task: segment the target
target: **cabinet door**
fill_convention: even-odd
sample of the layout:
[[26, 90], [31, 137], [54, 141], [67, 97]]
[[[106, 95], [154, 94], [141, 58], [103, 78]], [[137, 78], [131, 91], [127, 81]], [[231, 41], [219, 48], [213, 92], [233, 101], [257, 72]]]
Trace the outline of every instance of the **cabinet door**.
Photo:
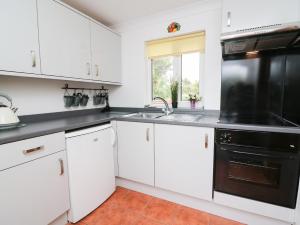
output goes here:
[[0, 178], [1, 182], [0, 189], [0, 224], [27, 225], [45, 225], [51, 222], [69, 209], [68, 179], [67, 176], [66, 153], [63, 151], [58, 153], [38, 159], [32, 161], [0, 172]]
[[147, 123], [143, 123], [129, 122], [117, 121], [118, 147], [118, 153], [119, 175], [120, 177], [128, 179], [150, 185], [154, 185], [154, 157], [153, 124]]
[[155, 185], [158, 187], [191, 196], [207, 200], [212, 200], [213, 180], [213, 159], [214, 151], [213, 147], [214, 137], [214, 130], [211, 128], [204, 128], [183, 126], [165, 125], [159, 125], [155, 125]]
[[89, 20], [86, 18], [58, 3], [52, 0], [38, 0], [40, 45], [42, 73], [48, 75], [62, 76], [74, 78], [91, 79], [91, 70], [90, 39], [90, 35]]
[[38, 42], [38, 28], [37, 23], [36, 0], [10, 0], [8, 1], [1, 1], [0, 14], [1, 39], [0, 46], [0, 70], [7, 71], [12, 71], [28, 73], [40, 73], [39, 47]]
[[248, 0], [242, 0], [238, 1], [234, 0], [223, 0], [222, 31], [225, 32], [233, 31], [250, 28], [270, 25], [299, 21], [299, 0], [287, 0], [283, 1], [265, 0], [262, 1], [258, 0], [246, 1]]
[[92, 69], [93, 73], [93, 77], [95, 80], [99, 80], [108, 82], [112, 82], [121, 83], [121, 40], [120, 36], [99, 25], [95, 23], [91, 22], [92, 59], [92, 63], [93, 65]]

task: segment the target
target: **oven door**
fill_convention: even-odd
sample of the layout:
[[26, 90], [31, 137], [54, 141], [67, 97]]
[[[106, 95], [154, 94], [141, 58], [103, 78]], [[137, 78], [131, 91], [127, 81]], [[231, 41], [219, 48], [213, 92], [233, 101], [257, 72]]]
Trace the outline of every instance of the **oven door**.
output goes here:
[[244, 147], [239, 147], [216, 144], [215, 172], [214, 185], [216, 191], [235, 195], [290, 208], [295, 208], [297, 195], [299, 174], [299, 155], [294, 153], [286, 153], [270, 151], [261, 151]]

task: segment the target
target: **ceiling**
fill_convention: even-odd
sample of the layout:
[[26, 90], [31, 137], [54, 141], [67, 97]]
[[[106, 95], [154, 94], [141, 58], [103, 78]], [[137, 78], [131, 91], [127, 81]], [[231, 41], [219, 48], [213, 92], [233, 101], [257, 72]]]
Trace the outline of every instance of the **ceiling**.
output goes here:
[[183, 5], [199, 1], [200, 0], [136, 0], [75, 0], [62, 0], [66, 3], [78, 10], [105, 24], [105, 25], [110, 26], [133, 20], [141, 17], [146, 16], [165, 10], [182, 6]]

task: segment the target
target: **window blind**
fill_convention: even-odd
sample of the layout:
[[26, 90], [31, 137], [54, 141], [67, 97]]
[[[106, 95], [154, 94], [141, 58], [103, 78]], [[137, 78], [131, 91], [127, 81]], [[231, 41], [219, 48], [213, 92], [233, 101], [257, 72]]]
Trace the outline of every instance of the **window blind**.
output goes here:
[[146, 54], [148, 58], [153, 58], [165, 56], [175, 55], [179, 55], [184, 53], [199, 52], [204, 53], [205, 49], [205, 32], [196, 32], [198, 33], [193, 33], [191, 34], [162, 39], [151, 41], [146, 42]]

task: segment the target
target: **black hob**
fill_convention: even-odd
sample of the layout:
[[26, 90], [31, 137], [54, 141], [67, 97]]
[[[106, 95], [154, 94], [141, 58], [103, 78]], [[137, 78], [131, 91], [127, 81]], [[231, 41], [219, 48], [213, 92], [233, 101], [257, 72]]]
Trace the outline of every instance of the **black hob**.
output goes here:
[[266, 115], [261, 115], [241, 116], [221, 116], [219, 120], [219, 123], [228, 124], [236, 124], [255, 125], [260, 125], [273, 126], [292, 127], [297, 127], [296, 125], [288, 121], [274, 115], [270, 115], [264, 114]]

